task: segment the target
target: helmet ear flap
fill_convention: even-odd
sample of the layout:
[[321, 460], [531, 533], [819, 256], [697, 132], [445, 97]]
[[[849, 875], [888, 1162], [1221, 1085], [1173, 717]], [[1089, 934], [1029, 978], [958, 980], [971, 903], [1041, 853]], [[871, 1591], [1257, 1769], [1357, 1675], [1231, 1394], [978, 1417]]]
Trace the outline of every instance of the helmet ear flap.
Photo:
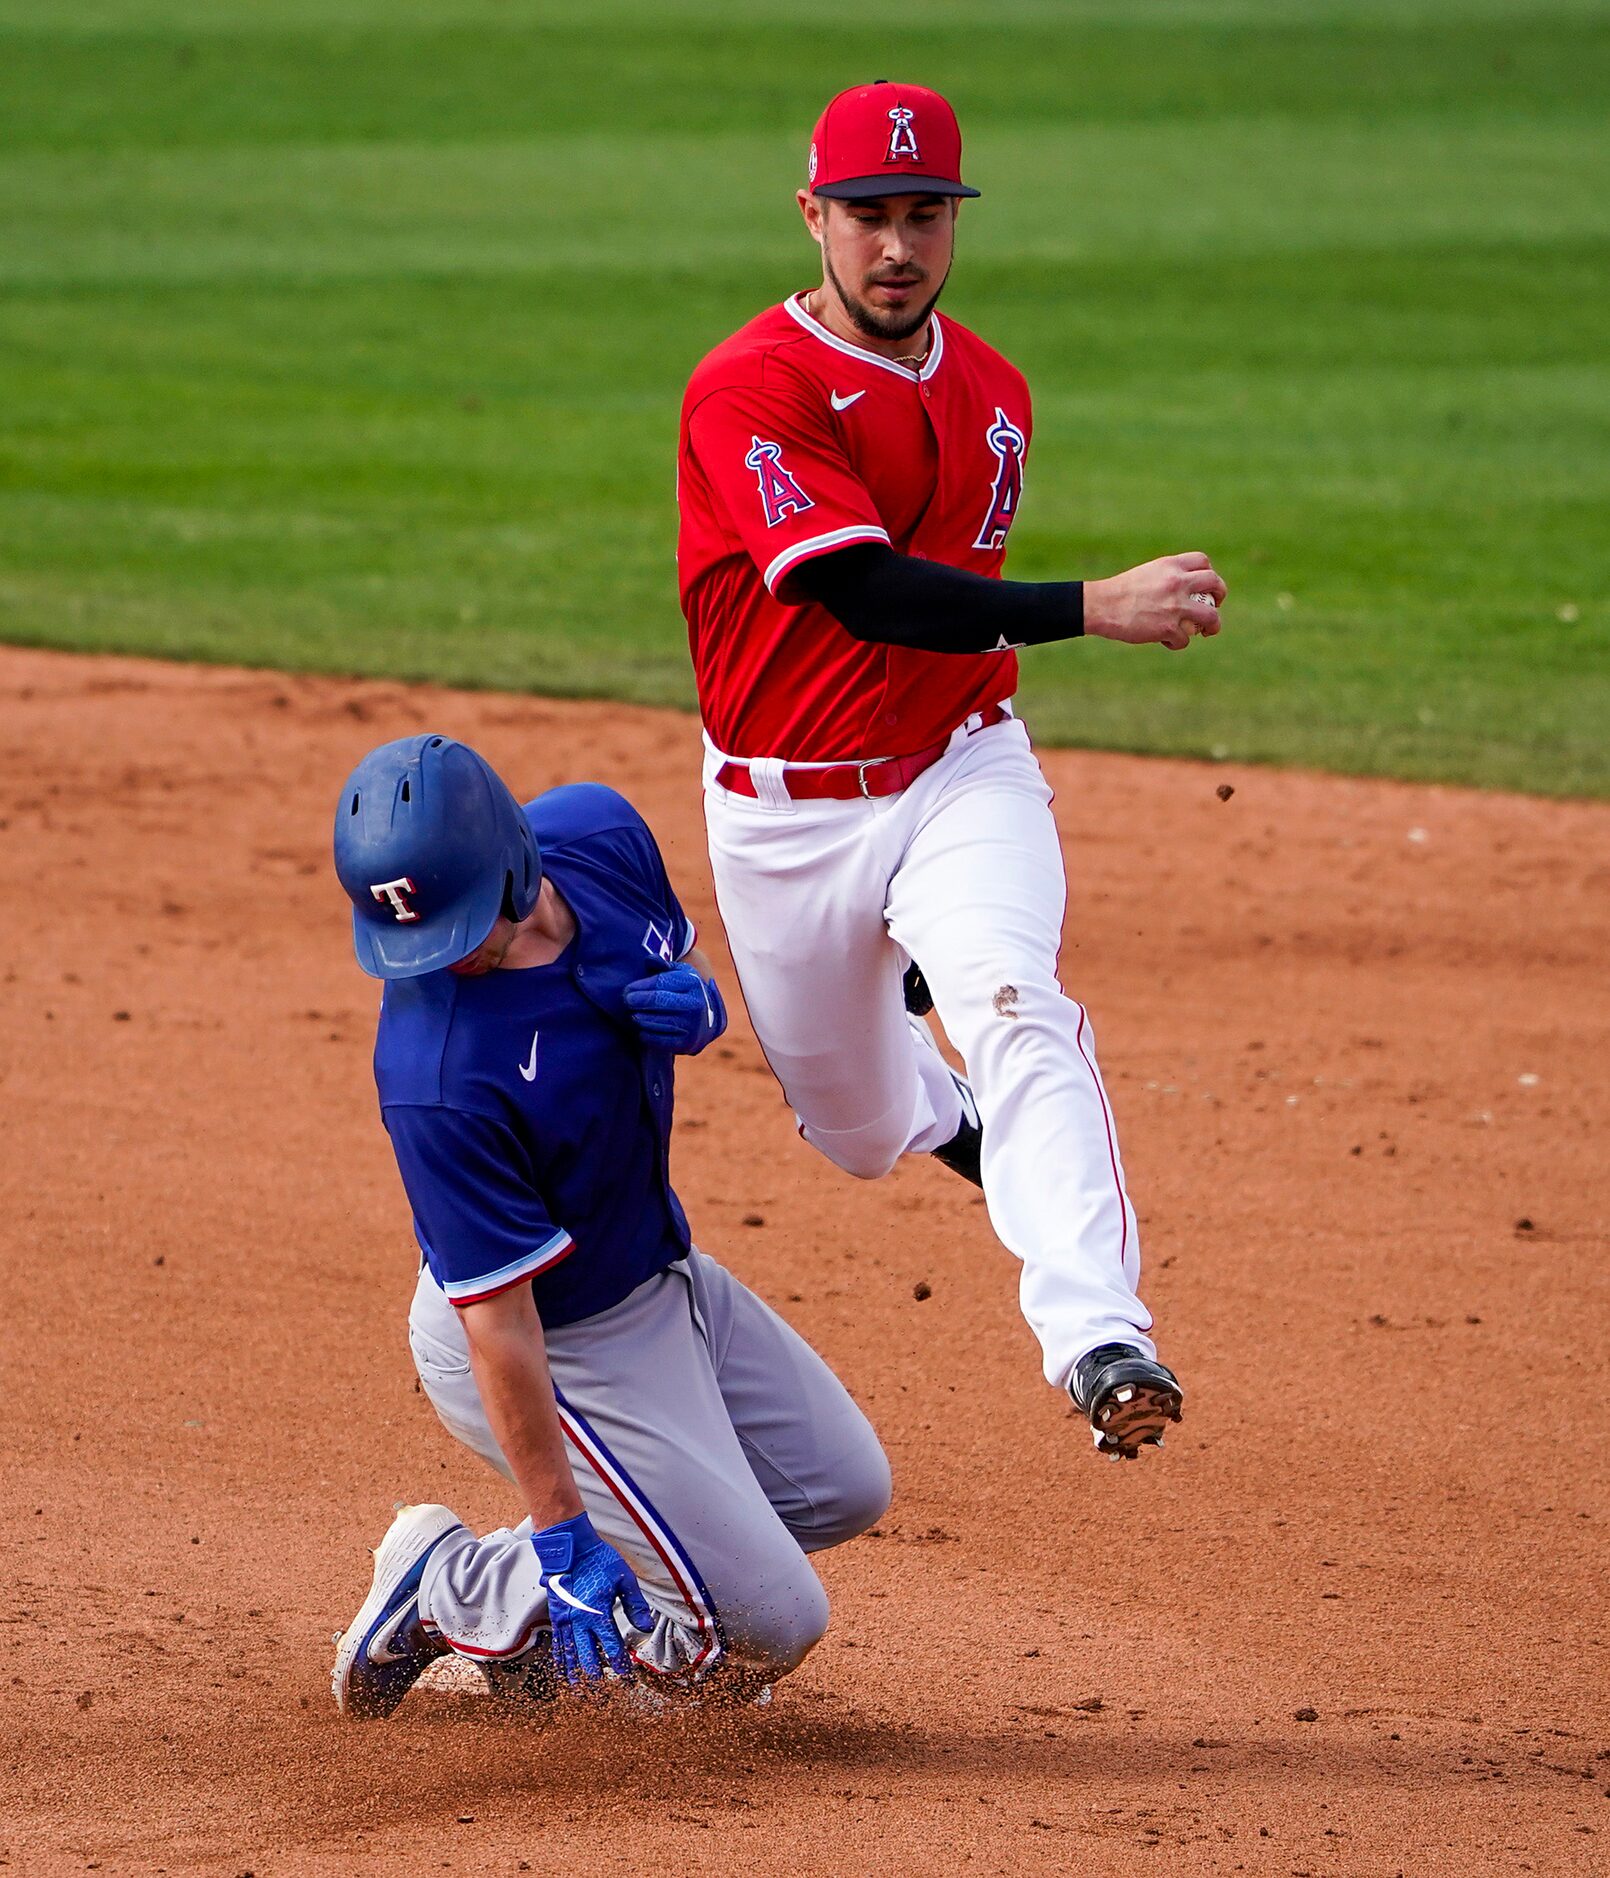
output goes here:
[[534, 844], [530, 844], [517, 859], [516, 866], [505, 870], [502, 909], [505, 916], [517, 924], [529, 915], [537, 900], [543, 878], [541, 866], [534, 849]]
[[536, 903], [544, 879], [540, 852], [523, 813], [515, 804], [515, 811], [519, 817], [519, 844], [517, 852], [511, 857], [513, 865], [505, 874], [505, 911], [517, 922], [530, 914]]

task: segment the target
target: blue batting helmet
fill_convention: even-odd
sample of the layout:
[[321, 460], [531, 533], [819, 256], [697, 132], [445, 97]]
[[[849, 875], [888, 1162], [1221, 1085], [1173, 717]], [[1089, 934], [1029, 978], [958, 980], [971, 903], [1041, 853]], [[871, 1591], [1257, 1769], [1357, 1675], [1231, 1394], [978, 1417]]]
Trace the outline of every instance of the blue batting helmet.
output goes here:
[[485, 941], [500, 913], [522, 920], [534, 905], [543, 878], [538, 846], [522, 808], [485, 759], [461, 741], [425, 733], [387, 743], [370, 752], [347, 779], [337, 807], [334, 830], [334, 867], [353, 905], [353, 939], [358, 962], [369, 975], [387, 979], [414, 977], [449, 966], [471, 953]]

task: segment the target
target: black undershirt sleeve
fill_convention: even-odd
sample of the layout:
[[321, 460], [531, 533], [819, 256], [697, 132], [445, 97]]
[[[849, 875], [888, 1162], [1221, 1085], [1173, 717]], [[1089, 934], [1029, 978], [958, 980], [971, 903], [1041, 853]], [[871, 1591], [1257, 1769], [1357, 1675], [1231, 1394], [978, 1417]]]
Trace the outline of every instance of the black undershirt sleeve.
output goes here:
[[789, 573], [788, 582], [830, 612], [858, 640], [942, 653], [969, 654], [1070, 639], [1083, 635], [1083, 584], [1004, 581], [901, 554], [883, 544], [862, 542], [806, 562]]

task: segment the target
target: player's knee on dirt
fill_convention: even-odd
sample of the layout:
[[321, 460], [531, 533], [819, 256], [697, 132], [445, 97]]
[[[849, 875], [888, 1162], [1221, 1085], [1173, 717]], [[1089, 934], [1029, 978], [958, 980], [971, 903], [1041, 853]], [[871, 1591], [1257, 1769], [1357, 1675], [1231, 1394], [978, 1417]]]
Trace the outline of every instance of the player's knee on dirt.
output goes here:
[[748, 1598], [731, 1601], [722, 1610], [724, 1639], [729, 1655], [776, 1678], [794, 1671], [825, 1634], [829, 1619], [829, 1602], [824, 1588], [802, 1556], [797, 1570], [752, 1590]]

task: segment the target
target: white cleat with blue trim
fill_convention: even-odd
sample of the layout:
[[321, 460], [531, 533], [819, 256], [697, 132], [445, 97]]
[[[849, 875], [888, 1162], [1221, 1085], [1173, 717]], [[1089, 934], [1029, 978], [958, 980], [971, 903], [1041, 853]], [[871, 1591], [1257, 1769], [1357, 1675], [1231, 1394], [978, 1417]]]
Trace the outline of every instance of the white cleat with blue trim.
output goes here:
[[346, 1631], [338, 1637], [331, 1689], [340, 1713], [359, 1720], [389, 1717], [426, 1667], [449, 1649], [421, 1620], [417, 1602], [425, 1565], [444, 1539], [465, 1527], [446, 1506], [428, 1504], [402, 1507], [375, 1553], [374, 1574], [370, 1592]]

